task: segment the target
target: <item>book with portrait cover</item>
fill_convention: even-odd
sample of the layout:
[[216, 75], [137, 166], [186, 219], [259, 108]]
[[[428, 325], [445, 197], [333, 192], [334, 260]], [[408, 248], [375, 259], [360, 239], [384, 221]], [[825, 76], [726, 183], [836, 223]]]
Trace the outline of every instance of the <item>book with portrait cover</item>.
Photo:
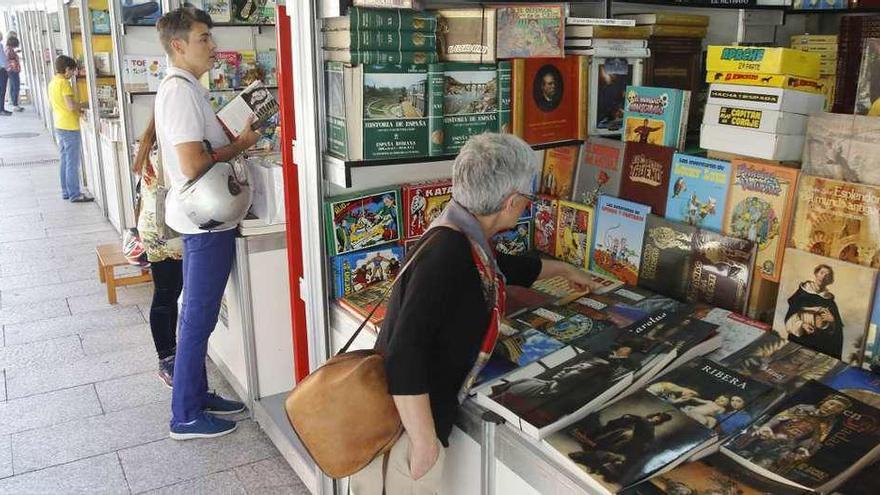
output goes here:
[[[642, 83], [643, 65], [643, 58], [591, 57], [589, 66], [589, 100], [588, 135], [593, 136], [616, 136], [622, 133], [626, 90], [627, 86], [637, 86]], [[636, 28], [622, 28], [631, 30]]]
[[599, 273], [612, 276], [632, 286], [637, 283], [647, 217], [651, 211], [650, 207], [615, 197], [603, 195], [599, 197], [596, 209], [596, 221], [590, 259], [590, 269]]
[[857, 366], [862, 362], [868, 327], [870, 310], [873, 299], [877, 270], [789, 248], [786, 252], [773, 326], [774, 330], [787, 339]]
[[731, 173], [731, 162], [680, 153], [676, 153], [673, 158], [666, 209], [666, 218], [718, 232], [722, 230], [722, 221], [727, 202]]
[[685, 300], [688, 292], [692, 260], [693, 239], [697, 229], [695, 227], [667, 220], [654, 214], [648, 216], [638, 280], [639, 286], [679, 300]]
[[527, 434], [538, 439], [573, 423], [599, 407], [606, 401], [628, 385], [632, 378], [632, 372], [615, 367], [606, 361], [574, 347], [568, 346], [483, 386], [476, 391], [476, 403], [500, 415]]
[[597, 137], [590, 137], [584, 145], [579, 164], [576, 171], [572, 196], [572, 200], [595, 207], [599, 195], [604, 194], [617, 197], [619, 195], [622, 169], [623, 153], [623, 143], [619, 140]]
[[440, 214], [452, 198], [452, 188], [451, 179], [441, 179], [441, 180], [404, 184], [401, 189], [403, 205], [405, 239], [414, 239], [420, 237]]
[[592, 242], [594, 215], [594, 208], [585, 205], [559, 199], [558, 203], [556, 233], [556, 250], [555, 257], [581, 268], [588, 268], [589, 253]]
[[753, 320], [734, 312], [720, 308], [712, 308], [702, 319], [708, 322], [718, 325], [718, 331], [722, 338], [722, 346], [714, 352], [706, 356], [709, 359], [719, 362], [753, 342], [764, 334], [772, 329], [770, 325], [759, 321]]
[[627, 85], [624, 105], [623, 140], [629, 142], [647, 143], [676, 148], [680, 150], [684, 149], [690, 103], [690, 91], [675, 89]]
[[331, 256], [360, 250], [380, 245], [399, 242], [402, 238], [400, 226], [401, 220], [399, 205], [400, 192], [399, 188], [383, 189], [385, 188], [329, 198], [325, 201], [326, 234], [328, 251]]
[[741, 313], [745, 312], [748, 300], [754, 266], [755, 246], [751, 241], [736, 238], [699, 228], [693, 237], [692, 262], [689, 271], [689, 282], [687, 296], [688, 302], [699, 302]]
[[646, 391], [639, 391], [592, 413], [568, 427], [547, 437], [546, 442], [551, 454], [575, 473], [598, 493], [616, 493], [625, 488], [674, 468], [688, 458], [693, 452], [701, 450], [716, 440], [716, 433], [693, 420], [678, 409]]
[[831, 491], [880, 456], [880, 411], [854, 398], [815, 381], [809, 381], [804, 386], [772, 408], [745, 431], [726, 442], [722, 447], [722, 453], [751, 470], [772, 480], [798, 488], [823, 493]]
[[545, 151], [539, 191], [540, 194], [546, 195], [565, 200], [572, 199], [573, 182], [580, 149], [580, 145], [572, 145], [551, 148]]
[[872, 185], [880, 185], [880, 167], [876, 167], [876, 158], [880, 153], [880, 142], [875, 138], [880, 132], [880, 120], [872, 116], [825, 113], [816, 113], [809, 116], [806, 133], [806, 141], [803, 152], [802, 163], [802, 174]]
[[510, 229], [496, 233], [490, 241], [497, 253], [512, 255], [523, 255], [528, 253], [531, 249], [531, 222], [527, 220], [518, 222], [516, 226]]
[[625, 146], [620, 191], [620, 197], [635, 202], [650, 206], [654, 215], [665, 216], [671, 169], [675, 148], [632, 142], [626, 142]]
[[495, 349], [495, 354], [521, 367], [525, 366], [546, 356], [556, 351], [565, 346], [562, 342], [552, 338], [536, 329], [532, 328], [523, 331], [517, 334], [499, 339]]
[[749, 159], [736, 158], [731, 161], [732, 175], [730, 190], [721, 231], [732, 236], [753, 241], [757, 246], [755, 269], [762, 278], [774, 282], [779, 281], [788, 233], [795, 202], [799, 172], [796, 168], [780, 166]]
[[848, 366], [833, 375], [826, 376], [820, 381], [824, 384], [849, 396], [857, 399], [875, 408], [880, 408], [880, 376], [875, 373], [861, 369]]
[[557, 199], [547, 196], [539, 196], [535, 201], [533, 205], [533, 245], [536, 250], [552, 256], [556, 256], [556, 229], [558, 205]]
[[403, 249], [400, 245], [387, 245], [369, 250], [343, 254], [331, 257], [331, 269], [333, 284], [333, 298], [346, 296], [380, 282], [393, 281], [402, 267]]
[[504, 59], [546, 57], [564, 57], [564, 43], [565, 7], [561, 4], [549, 4], [551, 5], [509, 6], [503, 6], [496, 9], [496, 31], [497, 57]]
[[586, 138], [586, 110], [587, 80], [587, 61], [589, 57], [575, 56], [568, 56], [564, 58], [534, 58], [513, 60], [512, 105], [513, 133], [533, 145]]

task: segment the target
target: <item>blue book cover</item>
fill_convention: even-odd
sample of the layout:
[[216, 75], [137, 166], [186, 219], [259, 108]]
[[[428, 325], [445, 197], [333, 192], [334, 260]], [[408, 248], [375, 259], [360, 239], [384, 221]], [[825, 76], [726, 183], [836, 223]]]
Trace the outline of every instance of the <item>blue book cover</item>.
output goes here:
[[497, 252], [502, 254], [517, 255], [525, 254], [531, 250], [531, 222], [527, 220], [519, 222], [514, 228], [497, 233], [493, 236], [491, 240]]
[[600, 195], [597, 205], [593, 244], [590, 255], [590, 270], [606, 275], [610, 275], [630, 285], [637, 283], [647, 216], [651, 211], [651, 207], [611, 196]]
[[877, 284], [876, 286], [872, 310], [870, 318], [865, 359], [865, 366], [871, 367], [876, 370], [880, 371], [880, 338], [878, 338], [878, 332], [880, 332], [880, 284]]
[[641, 86], [627, 86], [624, 105], [623, 128], [623, 141], [644, 143], [683, 149], [690, 101], [690, 91], [676, 89]]
[[342, 297], [362, 290], [379, 282], [394, 280], [402, 265], [404, 252], [403, 247], [395, 244], [385, 246], [370, 250], [343, 254], [331, 257], [333, 284], [333, 294], [334, 298]]
[[676, 153], [673, 158], [666, 209], [666, 218], [716, 232], [721, 232], [731, 178], [731, 166], [729, 162]]
[[880, 408], [880, 375], [867, 371], [861, 369], [847, 366], [836, 374], [830, 375], [822, 379], [821, 382], [828, 386], [870, 405], [876, 408]]
[[529, 329], [510, 337], [505, 338], [499, 341], [496, 350], [497, 354], [520, 366], [525, 366], [544, 357], [565, 346], [564, 344], [535, 329]]

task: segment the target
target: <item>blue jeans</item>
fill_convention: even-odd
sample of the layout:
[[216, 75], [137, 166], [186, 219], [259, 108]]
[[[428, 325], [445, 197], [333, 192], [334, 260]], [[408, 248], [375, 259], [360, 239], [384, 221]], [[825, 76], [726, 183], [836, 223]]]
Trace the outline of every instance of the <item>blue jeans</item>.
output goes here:
[[20, 84], [20, 76], [19, 72], [8, 72], [8, 83], [10, 96], [10, 100], [14, 108], [19, 106]]
[[183, 302], [179, 319], [178, 338], [174, 368], [172, 395], [172, 413], [171, 424], [185, 423], [195, 420], [205, 408], [206, 395], [208, 391], [205, 364], [208, 340], [216, 325], [221, 302], [234, 259], [236, 229], [226, 231], [183, 235], [184, 250], [183, 267]]
[[79, 178], [80, 168], [80, 159], [81, 139], [79, 130], [64, 130], [55, 128], [60, 148], [60, 176], [62, 192], [62, 197], [66, 199], [74, 199], [81, 195]]
[[0, 111], [5, 111], [5, 99], [7, 90], [8, 76], [8, 71], [4, 68], [0, 68]]

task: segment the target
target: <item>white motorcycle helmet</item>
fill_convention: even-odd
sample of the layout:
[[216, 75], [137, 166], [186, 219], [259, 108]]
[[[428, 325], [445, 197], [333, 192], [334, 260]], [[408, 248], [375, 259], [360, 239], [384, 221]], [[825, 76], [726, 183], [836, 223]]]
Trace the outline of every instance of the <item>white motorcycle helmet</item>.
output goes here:
[[246, 166], [237, 167], [227, 162], [216, 162], [199, 177], [186, 183], [179, 192], [179, 199], [185, 213], [200, 229], [208, 231], [228, 229], [235, 226], [245, 217], [252, 202], [252, 190], [247, 177]]

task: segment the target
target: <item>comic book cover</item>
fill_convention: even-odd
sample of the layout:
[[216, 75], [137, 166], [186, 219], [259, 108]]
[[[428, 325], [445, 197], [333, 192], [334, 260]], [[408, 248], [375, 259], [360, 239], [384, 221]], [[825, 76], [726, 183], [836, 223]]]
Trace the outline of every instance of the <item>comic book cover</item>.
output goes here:
[[803, 175], [800, 180], [791, 236], [789, 246], [803, 251], [880, 269], [880, 187], [852, 183]]
[[264, 80], [264, 76], [257, 63], [257, 55], [255, 50], [242, 50], [240, 54], [239, 68], [238, 69], [240, 85], [245, 87], [258, 80], [262, 81]]
[[622, 169], [623, 153], [623, 143], [619, 140], [597, 137], [590, 137], [585, 144], [575, 176], [575, 183], [572, 193], [572, 200], [591, 206], [595, 206], [599, 196], [603, 194], [617, 197], [619, 195]]
[[277, 57], [276, 50], [272, 49], [268, 50], [260, 50], [256, 52], [256, 62], [258, 69], [263, 73], [263, 81], [265, 85], [270, 87], [277, 86]]
[[560, 199], [567, 200], [572, 199], [572, 193], [575, 170], [577, 165], [580, 145], [567, 146], [550, 148], [545, 152], [539, 193]]
[[587, 268], [589, 259], [589, 252], [592, 241], [592, 233], [594, 208], [569, 201], [560, 200], [557, 215], [556, 238], [556, 257], [578, 267]]
[[690, 92], [684, 90], [643, 86], [626, 86], [626, 97], [624, 101], [623, 132], [623, 141], [654, 144], [682, 149], [686, 132], [690, 100]]
[[551, 5], [507, 6], [496, 8], [496, 49], [498, 58], [506, 59], [540, 57], [564, 57], [564, 39], [565, 7], [560, 4]]
[[670, 173], [675, 148], [632, 142], [627, 142], [625, 146], [620, 192], [620, 197], [631, 201], [650, 206], [654, 214], [664, 216], [666, 212], [667, 197], [669, 189]]
[[374, 249], [344, 254], [331, 257], [331, 266], [333, 281], [333, 298], [346, 296], [380, 282], [393, 281], [402, 267], [403, 259], [403, 248], [398, 245], [388, 245]]
[[596, 222], [589, 267], [598, 273], [612, 276], [631, 286], [637, 283], [647, 217], [651, 211], [650, 207], [622, 199], [601, 195], [596, 208]]
[[806, 133], [806, 143], [803, 150], [802, 169], [803, 174], [872, 185], [880, 185], [880, 167], [876, 167], [876, 157], [880, 155], [880, 142], [876, 138], [880, 130], [880, 120], [871, 116], [825, 113], [817, 113], [809, 116]]
[[591, 57], [589, 76], [590, 82], [588, 135], [593, 136], [599, 136], [620, 135], [623, 129], [623, 120], [627, 86], [636, 86], [641, 84], [643, 63], [641, 59]]
[[442, 180], [405, 184], [402, 187], [403, 208], [405, 227], [405, 239], [414, 239], [420, 237], [440, 214], [452, 198], [452, 189], [451, 178]]
[[705, 358], [719, 362], [750, 344], [762, 335], [772, 329], [770, 325], [759, 321], [753, 320], [734, 312], [720, 308], [712, 308], [702, 319], [711, 323], [718, 325], [718, 331], [723, 337], [721, 348], [708, 355]]
[[214, 65], [210, 71], [211, 83], [210, 89], [215, 90], [224, 90], [241, 88], [238, 71], [241, 56], [239, 52], [235, 51], [217, 51]]
[[531, 249], [531, 222], [527, 220], [518, 223], [514, 228], [503, 231], [496, 234], [492, 237], [491, 241], [496, 252], [501, 254], [516, 255], [522, 255], [528, 253]]
[[533, 245], [535, 249], [541, 252], [552, 256], [556, 256], [556, 228], [558, 204], [555, 198], [544, 196], [539, 196], [533, 204]]
[[794, 207], [799, 173], [798, 169], [769, 164], [754, 160], [736, 158], [731, 161], [732, 175], [730, 190], [721, 231], [732, 236], [753, 241], [757, 246], [755, 269], [762, 278], [774, 282], [779, 280], [788, 232]]
[[782, 337], [857, 366], [862, 362], [869, 321], [869, 314], [873, 298], [877, 270], [790, 248], [786, 251], [773, 327]]
[[377, 327], [381, 325], [384, 320], [387, 308], [387, 299], [385, 299], [385, 293], [393, 282], [393, 280], [380, 282], [369, 286], [360, 291], [349, 294], [338, 299], [339, 305], [361, 319], [366, 318], [368, 314], [376, 308], [369, 320], [371, 324]]
[[666, 208], [666, 218], [717, 232], [722, 231], [722, 222], [727, 202], [731, 173], [731, 162], [677, 153], [673, 157]]
[[691, 302], [699, 302], [744, 314], [748, 299], [754, 265], [755, 247], [751, 241], [728, 236], [699, 228], [693, 237], [692, 262], [689, 272], [689, 279], [687, 300]]
[[544, 357], [565, 346], [564, 344], [535, 329], [527, 329], [515, 335], [499, 339], [494, 353], [520, 366], [525, 366]]
[[849, 396], [857, 399], [876, 408], [880, 408], [880, 375], [864, 370], [852, 367], [846, 367], [836, 374], [824, 377], [820, 382]]
[[400, 193], [399, 188], [377, 190], [328, 199], [325, 203], [325, 211], [328, 254], [332, 256], [364, 249], [401, 240], [399, 201]]
[[658, 293], [680, 300], [685, 300], [690, 280], [690, 270], [692, 255], [693, 238], [696, 232], [695, 227], [670, 221], [653, 214], [648, 216], [642, 251], [642, 258], [639, 272], [638, 285]]
[[202, 4], [202, 8], [211, 18], [214, 23], [227, 23], [232, 22], [232, 8], [230, 0], [201, 0]]
[[563, 58], [543, 58], [513, 59], [512, 110], [513, 133], [521, 137], [532, 145], [580, 139], [585, 137], [586, 106], [582, 102], [586, 96], [587, 72], [587, 57], [569, 56]]

